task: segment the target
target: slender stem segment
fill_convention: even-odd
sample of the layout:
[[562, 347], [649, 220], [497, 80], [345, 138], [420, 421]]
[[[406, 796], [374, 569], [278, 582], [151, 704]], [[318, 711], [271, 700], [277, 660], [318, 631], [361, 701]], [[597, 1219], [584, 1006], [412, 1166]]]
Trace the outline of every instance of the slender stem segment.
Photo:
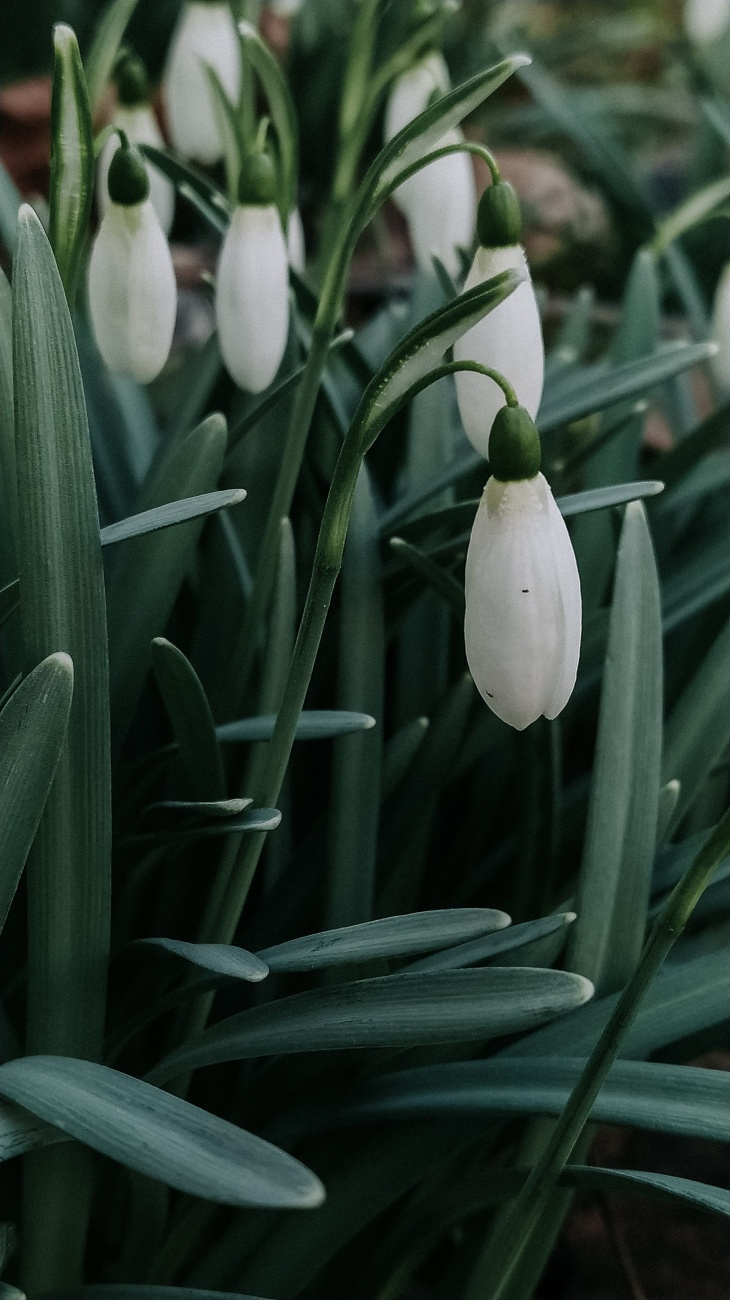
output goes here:
[[588, 1119], [593, 1105], [637, 1013], [642, 999], [720, 863], [730, 849], [730, 814], [728, 810], [668, 899], [654, 926], [634, 975], [626, 986], [577, 1083], [543, 1151], [503, 1223], [492, 1261], [491, 1278], [484, 1300], [503, 1300], [519, 1262], [529, 1249], [532, 1236], [553, 1194], [555, 1185]]

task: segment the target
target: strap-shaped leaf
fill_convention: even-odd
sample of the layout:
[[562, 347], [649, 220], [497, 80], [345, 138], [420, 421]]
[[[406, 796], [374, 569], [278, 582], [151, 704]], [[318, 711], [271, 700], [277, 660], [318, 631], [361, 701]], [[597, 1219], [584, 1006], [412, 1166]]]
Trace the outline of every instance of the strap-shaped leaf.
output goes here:
[[49, 230], [51, 243], [69, 304], [73, 304], [88, 227], [94, 184], [94, 159], [93, 134], [88, 94], [76, 36], [67, 24], [57, 24], [54, 30], [54, 72], [51, 117], [51, 165]]
[[97, 108], [106, 89], [123, 36], [139, 0], [111, 0], [98, 22], [91, 45], [86, 58], [85, 67], [88, 96], [92, 112]]
[[680, 785], [678, 799], [670, 823], [675, 826], [690, 807], [713, 767], [720, 759], [730, 738], [730, 621], [728, 621], [711, 646], [671, 713], [667, 723], [663, 769], [663, 780], [679, 779]]
[[164, 638], [154, 638], [151, 650], [152, 668], [178, 743], [181, 760], [185, 768], [190, 786], [200, 799], [222, 800], [225, 796], [226, 784], [222, 758], [209, 703], [203, 687], [194, 668], [182, 651]]
[[730, 197], [730, 178], [724, 177], [703, 187], [678, 206], [673, 212], [660, 223], [652, 244], [657, 253], [661, 254], [685, 233], [714, 214], [714, 210]]
[[509, 926], [509, 918], [506, 913], [492, 909], [463, 908], [420, 912], [337, 928], [294, 939], [267, 949], [258, 954], [274, 971], [311, 970], [344, 963], [382, 958], [402, 957], [449, 946]]
[[243, 501], [247, 494], [244, 489], [237, 488], [205, 493], [164, 504], [128, 517], [101, 529], [101, 546], [112, 545], [128, 539], [164, 529], [192, 520], [202, 518], [224, 509], [232, 508]]
[[29, 1056], [0, 1065], [0, 1094], [105, 1156], [189, 1194], [232, 1206], [314, 1207], [323, 1201], [324, 1189], [314, 1174], [277, 1147], [179, 1098], [163, 1092], [138, 1079], [89, 1062], [58, 1056]]
[[496, 956], [507, 954], [521, 947], [565, 930], [576, 918], [576, 912], [565, 912], [509, 927], [496, 933], [465, 942], [423, 958], [409, 965], [408, 971], [434, 971], [455, 969], [487, 961]]
[[273, 125], [276, 132], [282, 175], [282, 191], [280, 203], [282, 221], [285, 226], [291, 211], [296, 205], [296, 198], [298, 163], [298, 121], [288, 84], [280, 65], [251, 22], [241, 22], [238, 26], [242, 48], [244, 67], [248, 62], [259, 76], [268, 104]]
[[[302, 713], [297, 724], [296, 739], [301, 740], [328, 739], [370, 729], [376, 725], [375, 719], [366, 714], [342, 710], [309, 710]], [[268, 740], [273, 736], [276, 720], [275, 713], [233, 721], [216, 726], [216, 734], [221, 742], [229, 743]]]
[[235, 108], [227, 94], [216, 69], [206, 62], [203, 67], [208, 82], [210, 97], [214, 112], [219, 136], [222, 146], [229, 200], [235, 205], [238, 200], [238, 190], [240, 174], [242, 147], [238, 120]]
[[[532, 1057], [525, 1059], [494, 1058], [404, 1071], [380, 1077], [362, 1089], [361, 1099], [334, 1112], [334, 1122], [347, 1123], [440, 1114], [560, 1115], [585, 1063], [582, 1058]], [[634, 1126], [654, 1131], [730, 1141], [730, 1077], [722, 1071], [649, 1062], [617, 1061], [612, 1067], [590, 1115], [593, 1121]]]
[[556, 498], [556, 503], [561, 513], [566, 517], [625, 504], [629, 502], [654, 497], [663, 491], [664, 486], [661, 481], [651, 480], [617, 484], [567, 495]]
[[658, 579], [651, 540], [642, 504], [634, 502], [627, 507], [619, 549], [601, 701], [599, 726], [584, 853], [576, 905], [578, 920], [574, 927], [568, 965], [590, 977], [602, 993], [624, 985], [637, 963], [645, 932], [656, 832], [662, 737], [662, 630]]
[[0, 161], [0, 239], [9, 253], [13, 253], [15, 245], [18, 212], [22, 203], [22, 198], [4, 165]]
[[4, 924], [43, 811], [57, 767], [65, 737], [73, 691], [73, 665], [68, 655], [61, 653], [48, 657], [21, 682], [0, 714], [0, 841], [2, 845], [0, 864], [0, 931]]
[[231, 945], [209, 944], [198, 944], [164, 938], [147, 938], [139, 942], [159, 948], [198, 968], [215, 974], [256, 983], [267, 977], [270, 968], [260, 957], [243, 949]]
[[[165, 1058], [147, 1077], [161, 1083], [189, 1070], [212, 1064], [275, 1054], [371, 1047], [399, 1047], [486, 1039], [520, 1031], [576, 1009], [592, 996], [593, 986], [584, 978], [564, 971], [499, 968], [381, 977], [312, 990], [236, 1015], [205, 1030]], [[262, 957], [273, 970], [269, 954]]]

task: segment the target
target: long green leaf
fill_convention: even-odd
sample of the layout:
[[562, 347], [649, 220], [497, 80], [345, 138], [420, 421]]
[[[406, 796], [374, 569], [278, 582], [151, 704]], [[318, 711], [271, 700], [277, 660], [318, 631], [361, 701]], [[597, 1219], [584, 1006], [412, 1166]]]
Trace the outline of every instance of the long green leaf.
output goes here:
[[499, 930], [509, 925], [509, 918], [506, 913], [492, 909], [467, 908], [421, 912], [342, 927], [291, 940], [267, 949], [258, 954], [274, 971], [311, 970], [350, 962], [409, 956], [418, 952], [429, 951]]
[[4, 524], [0, 535], [0, 579], [7, 583], [17, 572], [16, 544], [17, 540], [17, 508], [12, 351], [12, 296], [10, 286], [4, 273], [0, 269], [0, 510]]
[[331, 926], [343, 926], [369, 920], [373, 913], [380, 802], [385, 641], [376, 513], [368, 471], [362, 465], [354, 497], [352, 518], [344, 553], [339, 655], [338, 704], [348, 710], [362, 710], [382, 724], [367, 732], [354, 733], [339, 740], [334, 747], [329, 826], [329, 882], [326, 921]]
[[323, 1201], [324, 1191], [318, 1179], [299, 1162], [269, 1143], [221, 1119], [130, 1076], [89, 1062], [58, 1056], [30, 1056], [0, 1065], [0, 1094], [107, 1157], [192, 1195], [234, 1206], [314, 1207]]
[[[13, 311], [21, 619], [26, 667], [30, 670], [48, 655], [64, 649], [73, 659], [75, 685], [66, 743], [27, 867], [29, 920], [28, 1050], [94, 1056], [101, 1052], [109, 937], [111, 817], [108, 674], [104, 588], [98, 518], [83, 391], [70, 316], [53, 254], [36, 214], [26, 206], [21, 211], [13, 276]], [[33, 1289], [44, 1289], [80, 1270], [89, 1185], [76, 1153], [60, 1148], [33, 1158], [26, 1243]], [[62, 1201], [72, 1195], [75, 1209], [70, 1216]], [[65, 1228], [54, 1235], [63, 1208]], [[56, 1178], [69, 1180], [65, 1194]]]
[[[121, 743], [130, 723], [150, 665], [150, 645], [154, 637], [163, 633], [182, 583], [191, 565], [204, 520], [200, 517], [176, 528], [133, 538], [126, 543], [111, 577], [108, 596], [112, 715], [116, 744]], [[212, 415], [167, 453], [153, 470], [143, 490], [140, 503], [146, 510], [214, 489], [220, 473], [226, 446], [226, 425], [221, 415]]]
[[601, 700], [600, 716], [585, 845], [576, 905], [577, 917], [567, 964], [592, 979], [601, 992], [609, 992], [625, 983], [637, 963], [644, 938], [656, 833], [662, 738], [662, 637], [658, 580], [651, 541], [642, 505], [635, 503], [627, 507], [620, 543]]
[[85, 68], [88, 96], [92, 112], [97, 108], [107, 86], [120, 45], [127, 27], [139, 0], [112, 0], [104, 11], [98, 24], [86, 59]]
[[101, 528], [101, 546], [112, 545], [131, 538], [162, 530], [195, 519], [200, 519], [224, 509], [228, 509], [242, 502], [247, 496], [245, 489], [237, 488], [205, 493], [160, 505]]
[[177, 740], [181, 761], [185, 768], [189, 787], [198, 799], [219, 800], [225, 798], [226, 782], [221, 752], [209, 703], [196, 672], [183, 652], [164, 638], [155, 638], [152, 643], [151, 658], [152, 668]]
[[[166, 1057], [148, 1076], [159, 1083], [201, 1066], [274, 1054], [365, 1047], [404, 1046], [485, 1039], [523, 1030], [577, 1008], [592, 996], [593, 986], [580, 976], [549, 970], [491, 968], [432, 974], [381, 977], [304, 992], [234, 1016], [211, 1027]], [[273, 970], [269, 954], [261, 956]]]
[[22, 203], [22, 198], [4, 165], [0, 161], [0, 238], [6, 249], [11, 255], [14, 251], [16, 238], [18, 212]]
[[[375, 719], [367, 714], [341, 710], [309, 710], [301, 713], [295, 737], [299, 740], [315, 740], [332, 738], [369, 730], [376, 725]], [[270, 740], [273, 735], [276, 722], [276, 714], [243, 719], [219, 725], [215, 730], [220, 741], [227, 743]]]
[[86, 84], [76, 37], [72, 29], [64, 24], [57, 24], [54, 30], [54, 73], [51, 118], [51, 167], [49, 236], [69, 304], [73, 306], [85, 243], [87, 238], [94, 184], [94, 155], [92, 122]]
[[[527, 1059], [498, 1058], [414, 1069], [384, 1076], [363, 1087], [360, 1099], [332, 1112], [333, 1122], [349, 1123], [442, 1114], [559, 1115], [584, 1065], [583, 1058], [531, 1057]], [[659, 1132], [730, 1141], [730, 1079], [723, 1071], [645, 1062], [619, 1061], [614, 1064], [594, 1106], [591, 1117], [593, 1121], [634, 1126]]]
[[679, 797], [670, 824], [675, 826], [691, 806], [713, 767], [720, 759], [730, 738], [730, 619], [714, 642], [671, 713], [667, 722], [663, 766], [663, 781], [677, 779], [680, 783]]
[[64, 743], [73, 693], [73, 666], [69, 657], [63, 653], [49, 656], [21, 682], [0, 714], [0, 840], [2, 844], [2, 860], [0, 866], [0, 931], [4, 924], [48, 797]]
[[576, 920], [576, 913], [566, 912], [513, 926], [496, 933], [461, 943], [409, 964], [408, 971], [440, 971], [460, 968], [487, 961], [496, 956], [508, 954], [526, 945], [563, 931]]
[[198, 944], [163, 938], [147, 938], [141, 942], [164, 950], [192, 965], [215, 974], [256, 983], [266, 978], [270, 968], [257, 955], [229, 945]]
[[259, 76], [268, 104], [277, 138], [282, 174], [282, 190], [280, 204], [282, 220], [285, 227], [290, 213], [296, 204], [298, 161], [298, 122], [295, 108], [286, 78], [279, 63], [252, 24], [248, 22], [241, 22], [238, 26], [241, 41], [244, 66], [249, 63]]

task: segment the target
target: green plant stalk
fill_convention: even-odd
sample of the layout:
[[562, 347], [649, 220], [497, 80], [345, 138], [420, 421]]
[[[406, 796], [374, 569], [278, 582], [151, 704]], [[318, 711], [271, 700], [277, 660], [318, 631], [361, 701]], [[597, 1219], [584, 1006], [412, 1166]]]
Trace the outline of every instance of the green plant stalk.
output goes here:
[[652, 981], [682, 931], [720, 862], [730, 849], [730, 808], [670, 896], [656, 921], [633, 977], [626, 986], [582, 1073], [580, 1078], [540, 1158], [533, 1168], [503, 1225], [492, 1259], [492, 1278], [483, 1300], [503, 1300], [518, 1264], [529, 1248], [532, 1237], [549, 1202], [555, 1186], [588, 1119], [593, 1105]]
[[[365, 454], [382, 428], [375, 420], [372, 428], [368, 401], [363, 401], [351, 424], [335, 468], [321, 524], [309, 588], [295, 645], [287, 684], [268, 751], [260, 788], [255, 796], [265, 806], [275, 806], [285, 774], [334, 589], [341, 565], [353, 497], [359, 471]], [[224, 855], [221, 872], [216, 883], [213, 905], [209, 908], [203, 927], [203, 941], [231, 943], [265, 842], [265, 832], [253, 832], [245, 837], [236, 853], [231, 849]], [[477, 362], [447, 362], [430, 372], [408, 390], [407, 399], [444, 376], [464, 370], [480, 372], [499, 384], [509, 405], [516, 405], [517, 400], [513, 389], [499, 373]]]

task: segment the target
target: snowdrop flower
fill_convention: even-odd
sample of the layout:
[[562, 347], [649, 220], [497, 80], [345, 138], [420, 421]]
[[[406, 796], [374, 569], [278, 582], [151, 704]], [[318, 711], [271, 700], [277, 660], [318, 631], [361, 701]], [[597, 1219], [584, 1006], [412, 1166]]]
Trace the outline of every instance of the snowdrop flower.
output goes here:
[[[467, 290], [508, 269], [523, 271], [525, 279], [509, 297], [463, 335], [454, 347], [455, 360], [473, 360], [501, 371], [514, 389], [518, 400], [534, 420], [541, 400], [544, 376], [544, 350], [539, 313], [524, 253], [518, 242], [520, 230], [519, 202], [511, 184], [501, 181], [490, 185], [480, 200], [477, 222], [480, 244], [464, 285]], [[463, 372], [456, 375], [457, 398], [461, 417], [468, 438], [479, 453], [488, 459], [490, 430], [504, 399], [498, 388], [476, 373]]]
[[299, 209], [296, 207], [291, 210], [287, 226], [287, 234], [286, 238], [289, 263], [293, 270], [301, 274], [306, 270], [306, 252], [303, 226]]
[[[458, 152], [436, 160], [406, 180], [393, 194], [393, 199], [407, 218], [417, 264], [423, 269], [430, 270], [432, 254], [436, 253], [452, 275], [457, 275], [461, 266], [457, 249], [471, 246], [474, 234], [476, 199], [474, 176], [470, 158], [465, 152]], [[385, 138], [389, 140], [425, 109], [433, 99], [445, 93], [450, 87], [448, 70], [441, 54], [433, 51], [395, 81], [386, 109]], [[432, 148], [463, 142], [461, 129], [455, 128], [445, 134]]]
[[239, 200], [223, 243], [217, 275], [215, 308], [221, 350], [226, 367], [237, 385], [253, 393], [259, 393], [271, 383], [281, 363], [287, 340], [289, 319], [288, 272], [288, 251], [275, 198], [277, 182], [273, 161], [267, 153], [251, 153], [242, 166]]
[[123, 137], [121, 145], [112, 158], [108, 174], [109, 204], [94, 242], [89, 265], [89, 302], [93, 330], [101, 355], [111, 370], [130, 375], [141, 383], [148, 383], [160, 372], [168, 357], [174, 332], [177, 298], [176, 282], [170, 251], [149, 195], [150, 188], [143, 158]]
[[553, 719], [565, 706], [575, 685], [581, 637], [581, 594], [577, 566], [567, 529], [545, 477], [539, 472], [540, 452], [538, 432], [524, 407], [502, 406], [495, 420], [491, 437], [491, 467], [494, 472], [484, 490], [473, 525], [466, 562], [465, 646], [468, 664], [477, 687], [491, 710], [505, 722], [521, 731], [542, 715]]
[[684, 25], [688, 37], [697, 44], [707, 44], [721, 37], [730, 24], [730, 0], [686, 0], [684, 11]]
[[727, 264], [721, 273], [715, 293], [712, 312], [712, 337], [718, 346], [718, 351], [711, 359], [711, 366], [716, 383], [723, 394], [730, 394], [730, 264]]
[[[119, 63], [115, 72], [117, 87], [117, 106], [111, 124], [124, 132], [131, 145], [148, 145], [164, 150], [165, 143], [150, 101], [151, 97], [149, 84], [144, 67], [136, 56], [127, 54]], [[164, 233], [169, 234], [174, 214], [175, 194], [174, 186], [157, 168], [146, 162], [147, 173], [150, 187], [150, 198]], [[107, 177], [112, 157], [121, 144], [117, 132], [112, 132], [102, 151], [97, 168], [97, 200], [101, 218], [108, 207]]]
[[185, 156], [209, 165], [214, 163], [222, 156], [223, 150], [204, 64], [209, 64], [215, 69], [225, 90], [233, 103], [239, 100], [241, 72], [239, 41], [229, 4], [216, 0], [190, 0], [184, 6], [171, 43], [163, 86], [172, 141], [176, 149]]

